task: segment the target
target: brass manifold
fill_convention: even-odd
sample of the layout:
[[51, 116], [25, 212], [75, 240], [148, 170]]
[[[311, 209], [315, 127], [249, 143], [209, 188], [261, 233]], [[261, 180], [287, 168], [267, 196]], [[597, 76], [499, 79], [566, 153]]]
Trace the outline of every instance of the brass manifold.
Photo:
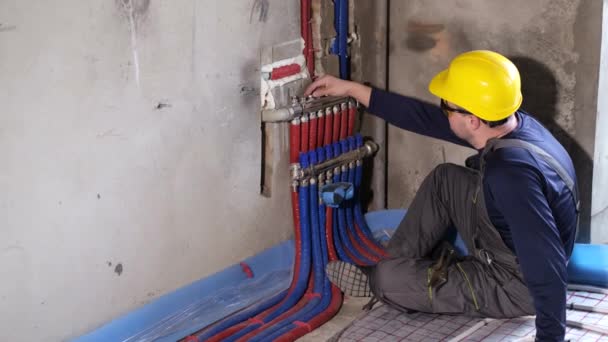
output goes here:
[[356, 101], [348, 97], [323, 97], [315, 98], [310, 96], [308, 97], [292, 97], [292, 106], [274, 109], [264, 110], [262, 112], [262, 122], [286, 122], [300, 117], [307, 113], [315, 113], [319, 111], [324, 111], [328, 108], [331, 108], [337, 106], [339, 109], [343, 105], [351, 107], [357, 105]]
[[292, 181], [297, 182], [311, 178], [314, 178], [326, 172], [349, 164], [373, 155], [378, 151], [379, 147], [375, 142], [368, 140], [361, 147], [345, 153], [335, 158], [304, 168], [298, 163], [291, 165], [291, 173]]

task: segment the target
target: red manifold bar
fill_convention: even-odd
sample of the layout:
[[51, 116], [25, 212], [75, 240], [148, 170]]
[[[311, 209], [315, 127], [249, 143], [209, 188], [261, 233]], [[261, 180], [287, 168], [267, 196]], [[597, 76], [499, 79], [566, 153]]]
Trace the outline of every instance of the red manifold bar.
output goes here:
[[290, 76], [295, 75], [301, 72], [301, 68], [299, 64], [295, 63], [279, 67], [274, 68], [271, 72], [271, 76], [270, 79], [273, 80], [277, 80], [286, 77]]
[[313, 112], [309, 114], [309, 150], [312, 151], [316, 149], [317, 133], [318, 132], [317, 127], [317, 121], [318, 123], [317, 117], [315, 112]]
[[323, 145], [324, 136], [325, 124], [325, 118], [324, 111], [320, 109], [317, 113], [317, 147], [322, 147]]
[[346, 103], [342, 103], [340, 107], [341, 116], [340, 131], [340, 140], [346, 139], [348, 135], [348, 112], [347, 105]]
[[334, 106], [333, 109], [333, 130], [332, 143], [339, 141], [340, 135], [340, 131], [341, 113], [338, 106]]
[[309, 139], [309, 135], [310, 129], [309, 124], [308, 115], [303, 115], [301, 118], [301, 141], [300, 152], [308, 152]]
[[349, 102], [348, 109], [348, 135], [351, 136], [355, 134], [354, 130], [356, 114], [356, 106], [351, 102]]
[[332, 137], [333, 117], [332, 107], [327, 107], [325, 110], [325, 119], [324, 140], [324, 145], [328, 145], [331, 144]]

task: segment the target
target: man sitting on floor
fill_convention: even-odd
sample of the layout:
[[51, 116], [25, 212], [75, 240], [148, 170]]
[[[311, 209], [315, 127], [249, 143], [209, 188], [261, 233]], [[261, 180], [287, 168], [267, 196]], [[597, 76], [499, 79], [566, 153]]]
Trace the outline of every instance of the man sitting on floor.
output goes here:
[[[467, 160], [467, 167], [450, 164], [439, 165], [425, 179], [388, 246], [391, 257], [370, 268], [362, 268], [342, 262], [330, 263], [327, 267], [328, 278], [349, 295], [373, 295], [386, 304], [402, 309], [433, 313], [460, 314], [483, 317], [506, 318], [536, 314], [537, 341], [563, 341], [565, 336], [567, 280], [566, 266], [574, 245], [578, 214], [578, 198], [575, 172], [570, 156], [545, 127], [520, 108], [522, 101], [519, 72], [512, 62], [500, 54], [489, 51], [472, 51], [457, 56], [446, 69], [433, 78], [428, 90], [441, 99], [439, 107], [410, 97], [386, 92], [357, 83], [324, 76], [312, 83], [306, 91], [307, 95], [351, 96], [367, 107], [368, 111], [403, 129], [476, 149], [479, 154]], [[456, 256], [452, 248], [441, 241], [450, 226], [456, 227], [470, 254], [464, 258]]]

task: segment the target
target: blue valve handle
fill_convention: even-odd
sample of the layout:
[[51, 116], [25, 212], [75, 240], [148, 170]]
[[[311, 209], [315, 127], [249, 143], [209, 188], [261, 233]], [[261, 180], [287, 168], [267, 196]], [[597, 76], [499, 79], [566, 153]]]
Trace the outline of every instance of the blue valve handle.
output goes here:
[[328, 206], [335, 208], [339, 207], [345, 200], [351, 200], [354, 196], [354, 187], [352, 183], [346, 182], [338, 182], [323, 186], [321, 189], [321, 197], [323, 202]]

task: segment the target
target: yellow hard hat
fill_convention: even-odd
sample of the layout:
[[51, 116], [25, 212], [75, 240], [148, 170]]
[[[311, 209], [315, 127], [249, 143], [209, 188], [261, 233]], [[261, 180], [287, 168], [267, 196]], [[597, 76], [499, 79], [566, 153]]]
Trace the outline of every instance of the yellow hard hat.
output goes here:
[[520, 75], [515, 65], [507, 58], [495, 52], [484, 50], [477, 50], [460, 54], [452, 60], [448, 68], [435, 76], [429, 84], [429, 91], [433, 94], [465, 109], [480, 118], [489, 121], [498, 121], [508, 117], [520, 107], [522, 100]]

